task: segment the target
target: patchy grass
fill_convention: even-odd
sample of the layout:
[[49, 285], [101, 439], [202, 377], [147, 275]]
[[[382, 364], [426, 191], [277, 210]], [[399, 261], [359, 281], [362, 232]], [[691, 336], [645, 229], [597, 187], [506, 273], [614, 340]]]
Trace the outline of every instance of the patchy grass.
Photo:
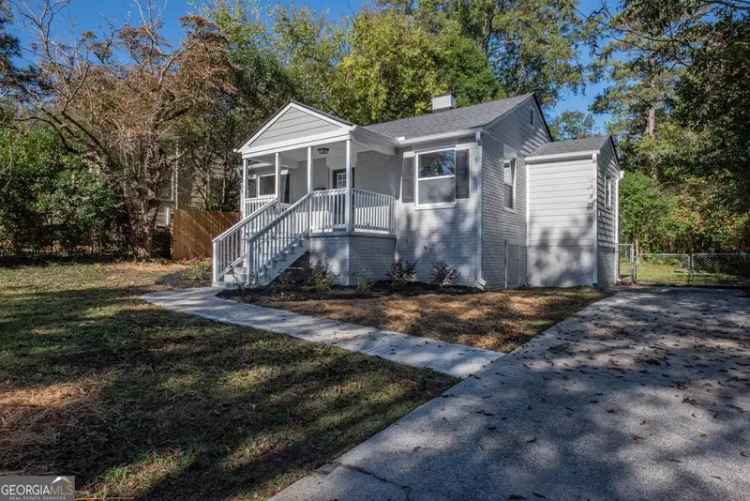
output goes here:
[[571, 315], [585, 306], [606, 296], [603, 292], [588, 288], [567, 289], [535, 289], [479, 292], [458, 289], [400, 293], [376, 291], [365, 294], [357, 294], [350, 290], [335, 290], [328, 294], [309, 294], [277, 292], [262, 293], [252, 292], [239, 296], [240, 300], [310, 315], [320, 316], [444, 341], [504, 352], [510, 352], [555, 323]]
[[243, 499], [269, 496], [384, 427], [455, 382], [448, 377], [282, 336], [172, 313], [142, 302], [141, 293], [182, 284], [197, 285], [206, 280], [199, 265], [113, 263], [108, 265], [68, 264], [0, 269], [0, 471], [75, 475], [79, 491], [99, 496], [159, 499]]
[[661, 262], [651, 262], [643, 260], [637, 265], [637, 282], [641, 284], [658, 285], [676, 285], [680, 286], [689, 285], [698, 285], [702, 286], [719, 285], [740, 285], [750, 283], [750, 279], [744, 278], [740, 276], [726, 273], [714, 272], [697, 271], [690, 275], [687, 269], [679, 263]]

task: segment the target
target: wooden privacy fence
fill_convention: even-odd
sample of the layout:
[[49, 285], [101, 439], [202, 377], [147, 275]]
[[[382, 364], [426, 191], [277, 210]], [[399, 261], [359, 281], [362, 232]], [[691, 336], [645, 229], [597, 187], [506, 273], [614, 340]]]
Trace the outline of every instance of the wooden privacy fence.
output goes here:
[[241, 219], [241, 212], [231, 212], [209, 211], [194, 209], [179, 209], [173, 211], [171, 225], [172, 242], [171, 247], [171, 255], [173, 259], [184, 259], [212, 257], [212, 239]]

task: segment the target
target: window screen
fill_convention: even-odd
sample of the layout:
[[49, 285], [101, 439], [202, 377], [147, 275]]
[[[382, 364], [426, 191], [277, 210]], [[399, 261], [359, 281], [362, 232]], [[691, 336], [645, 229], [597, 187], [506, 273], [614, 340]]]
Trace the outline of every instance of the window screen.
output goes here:
[[257, 198], [258, 194], [258, 184], [256, 178], [248, 178], [247, 182], [246, 193], [246, 198]]
[[266, 176], [261, 176], [259, 184], [259, 196], [267, 196], [275, 194], [275, 175], [268, 175]]
[[455, 181], [453, 177], [445, 178], [446, 177], [433, 179], [427, 178], [419, 180], [419, 204], [444, 203], [449, 203], [454, 201], [456, 197], [455, 185]]
[[441, 151], [418, 154], [418, 204], [446, 203], [454, 202], [456, 197], [456, 172], [457, 160], [456, 151], [451, 149]]

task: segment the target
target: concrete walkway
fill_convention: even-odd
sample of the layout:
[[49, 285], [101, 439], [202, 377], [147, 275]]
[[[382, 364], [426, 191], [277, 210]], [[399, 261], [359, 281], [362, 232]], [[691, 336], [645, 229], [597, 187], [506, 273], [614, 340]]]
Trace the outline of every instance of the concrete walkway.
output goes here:
[[739, 292], [723, 290], [654, 290], [624, 292], [592, 305], [529, 343], [521, 350], [508, 355], [424, 405], [312, 475], [302, 479], [278, 495], [275, 500], [545, 500], [750, 500], [750, 300]]
[[463, 378], [475, 373], [503, 355], [497, 352], [444, 342], [331, 320], [324, 319], [219, 298], [215, 296], [222, 289], [198, 288], [149, 294], [143, 298], [148, 302], [174, 311], [197, 315], [208, 319], [280, 333], [308, 341], [326, 344], [411, 366], [430, 369], [459, 378]]

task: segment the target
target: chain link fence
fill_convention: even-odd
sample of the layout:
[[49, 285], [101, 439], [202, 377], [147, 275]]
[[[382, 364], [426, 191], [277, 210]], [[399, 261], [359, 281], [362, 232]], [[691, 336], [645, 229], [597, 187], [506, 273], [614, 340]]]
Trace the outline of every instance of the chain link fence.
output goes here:
[[720, 285], [743, 286], [750, 286], [750, 253], [697, 253], [693, 254], [679, 253], [644, 253], [636, 256], [632, 244], [622, 244], [620, 248], [619, 271], [620, 281], [624, 283], [634, 283], [654, 285], [688, 285], [715, 286]]

